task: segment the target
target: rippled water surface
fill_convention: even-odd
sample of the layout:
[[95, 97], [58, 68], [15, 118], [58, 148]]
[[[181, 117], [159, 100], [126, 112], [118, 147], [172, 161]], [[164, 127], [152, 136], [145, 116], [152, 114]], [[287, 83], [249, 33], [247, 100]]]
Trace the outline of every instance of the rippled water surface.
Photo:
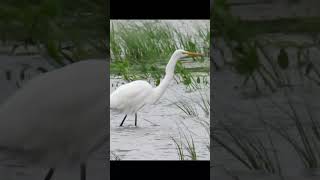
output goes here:
[[[196, 103], [201, 100], [198, 94], [200, 92], [188, 92], [183, 85], [179, 85], [174, 81], [172, 81], [169, 87], [159, 101], [154, 105], [146, 106], [138, 112], [138, 126], [134, 127], [134, 114], [128, 116], [122, 127], [119, 126], [125, 114], [120, 114], [113, 111], [110, 112], [110, 146], [112, 154], [123, 160], [177, 160], [179, 159], [176, 146], [171, 138], [172, 137], [179, 141], [181, 136], [184, 132], [187, 136], [191, 135], [194, 140], [197, 153], [198, 159], [205, 160], [209, 160], [209, 151], [207, 145], [209, 145], [209, 135], [204, 126], [199, 123], [199, 121], [204, 121], [209, 122], [209, 119]], [[193, 106], [199, 114], [196, 117], [188, 116], [181, 111], [174, 103], [181, 101], [182, 100]], [[121, 85], [124, 81], [116, 79], [110, 79], [110, 93], [115, 90], [117, 86]], [[209, 88], [205, 88], [202, 93], [206, 93], [209, 98]]]

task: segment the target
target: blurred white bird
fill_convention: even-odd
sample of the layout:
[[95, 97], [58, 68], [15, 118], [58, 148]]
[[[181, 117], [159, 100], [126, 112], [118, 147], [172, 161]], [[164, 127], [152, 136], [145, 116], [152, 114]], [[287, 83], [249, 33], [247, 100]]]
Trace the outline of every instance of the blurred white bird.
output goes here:
[[128, 114], [135, 114], [135, 126], [137, 126], [137, 111], [146, 105], [155, 103], [163, 94], [167, 88], [171, 80], [173, 79], [175, 67], [177, 62], [183, 58], [188, 57], [193, 57], [202, 56], [201, 54], [187, 51], [179, 49], [174, 52], [171, 57], [166, 67], [166, 74], [164, 78], [157, 87], [153, 88], [148, 82], [141, 80], [134, 81], [120, 86], [115, 91], [110, 94], [110, 108], [115, 110], [126, 114], [121, 123], [120, 126], [122, 126]]
[[40, 75], [29, 81], [3, 104], [0, 108], [0, 152], [17, 160], [37, 166], [50, 168], [44, 180], [49, 180], [52, 176], [56, 167], [62, 164], [73, 164], [77, 163], [81, 164], [81, 179], [84, 180], [86, 175], [86, 168], [85, 163], [90, 153], [96, 149], [106, 141], [108, 136], [107, 105], [107, 61], [91, 60], [78, 62], [50, 72]]

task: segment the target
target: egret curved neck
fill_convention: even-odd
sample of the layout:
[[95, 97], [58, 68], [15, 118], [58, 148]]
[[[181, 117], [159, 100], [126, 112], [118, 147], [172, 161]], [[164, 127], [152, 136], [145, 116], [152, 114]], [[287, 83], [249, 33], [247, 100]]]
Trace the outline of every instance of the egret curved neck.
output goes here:
[[153, 103], [157, 101], [163, 94], [169, 85], [171, 80], [173, 79], [175, 68], [177, 62], [179, 58], [174, 54], [173, 54], [170, 59], [166, 67], [166, 73], [164, 79], [162, 79], [160, 83], [154, 90], [154, 101]]

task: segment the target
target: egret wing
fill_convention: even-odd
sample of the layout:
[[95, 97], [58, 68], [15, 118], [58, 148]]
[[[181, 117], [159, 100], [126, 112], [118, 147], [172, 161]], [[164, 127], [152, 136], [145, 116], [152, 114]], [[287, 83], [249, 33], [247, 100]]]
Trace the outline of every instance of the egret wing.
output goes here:
[[121, 86], [113, 92], [110, 96], [110, 107], [117, 110], [122, 111], [131, 111], [135, 109], [139, 109], [140, 107], [145, 101], [152, 91], [152, 86], [148, 83], [145, 81], [135, 81]]

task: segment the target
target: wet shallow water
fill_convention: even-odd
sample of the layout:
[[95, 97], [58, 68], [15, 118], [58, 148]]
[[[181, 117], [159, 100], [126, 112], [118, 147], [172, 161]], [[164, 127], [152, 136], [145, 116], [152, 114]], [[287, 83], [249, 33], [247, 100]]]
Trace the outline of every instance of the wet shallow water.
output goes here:
[[[146, 106], [138, 112], [138, 127], [134, 127], [134, 114], [128, 116], [122, 127], [119, 126], [122, 120], [125, 115], [111, 110], [110, 113], [110, 151], [122, 160], [177, 160], [179, 159], [176, 146], [171, 138], [172, 137], [179, 141], [183, 131], [187, 136], [191, 134], [194, 140], [198, 158], [200, 160], [209, 160], [210, 156], [209, 150], [206, 145], [209, 145], [209, 135], [204, 126], [197, 122], [200, 120], [209, 122], [209, 119], [196, 103], [201, 100], [197, 93], [198, 92], [187, 92], [183, 85], [179, 85], [174, 81], [172, 81], [168, 89], [155, 105]], [[195, 108], [198, 113], [198, 117], [191, 117], [184, 114], [174, 103], [181, 101], [182, 99], [194, 105]], [[117, 79], [110, 79], [110, 94], [116, 89], [116, 85], [121, 85], [124, 81]], [[202, 90], [205, 92], [209, 94], [209, 88]]]

